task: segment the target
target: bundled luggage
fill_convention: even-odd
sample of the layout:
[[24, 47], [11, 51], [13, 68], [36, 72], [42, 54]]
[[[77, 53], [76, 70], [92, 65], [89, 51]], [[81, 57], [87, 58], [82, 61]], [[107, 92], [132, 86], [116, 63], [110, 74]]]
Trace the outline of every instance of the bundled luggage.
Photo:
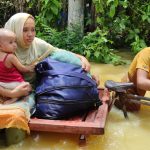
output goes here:
[[82, 113], [85, 112], [94, 107], [97, 107], [102, 104], [99, 98], [99, 93], [97, 87], [96, 82], [92, 79], [87, 74], [81, 67], [82, 66], [67, 63], [58, 61], [50, 58], [51, 57], [48, 57], [41, 62], [36, 65], [37, 82], [36, 87], [36, 109], [35, 116], [39, 118], [50, 119], [60, 119], [67, 118], [76, 114]]

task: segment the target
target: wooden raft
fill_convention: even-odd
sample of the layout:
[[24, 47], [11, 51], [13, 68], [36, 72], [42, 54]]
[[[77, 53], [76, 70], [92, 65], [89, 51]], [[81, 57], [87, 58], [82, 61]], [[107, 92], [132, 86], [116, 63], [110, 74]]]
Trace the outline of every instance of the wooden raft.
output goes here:
[[99, 94], [101, 101], [102, 99], [103, 104], [97, 109], [89, 111], [88, 113], [73, 117], [67, 120], [52, 120], [40, 119], [34, 118], [30, 120], [29, 125], [31, 131], [44, 131], [48, 132], [67, 133], [76, 134], [89, 135], [93, 134], [96, 135], [100, 135], [104, 134], [104, 130], [107, 116], [108, 112], [108, 106], [109, 96], [110, 96], [108, 91], [103, 89], [99, 89]]

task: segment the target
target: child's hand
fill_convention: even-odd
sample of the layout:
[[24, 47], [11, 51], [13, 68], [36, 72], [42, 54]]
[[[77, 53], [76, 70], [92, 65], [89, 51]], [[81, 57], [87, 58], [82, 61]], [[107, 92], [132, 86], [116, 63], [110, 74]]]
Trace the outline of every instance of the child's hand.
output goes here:
[[35, 65], [30, 65], [28, 67], [27, 65], [27, 69], [30, 71], [28, 72], [34, 72]]
[[12, 95], [9, 97], [14, 98], [19, 98], [20, 97], [29, 95], [29, 94], [32, 90], [32, 89], [31, 85], [27, 82], [24, 82], [24, 83], [18, 86], [14, 89], [12, 90], [10, 94]]

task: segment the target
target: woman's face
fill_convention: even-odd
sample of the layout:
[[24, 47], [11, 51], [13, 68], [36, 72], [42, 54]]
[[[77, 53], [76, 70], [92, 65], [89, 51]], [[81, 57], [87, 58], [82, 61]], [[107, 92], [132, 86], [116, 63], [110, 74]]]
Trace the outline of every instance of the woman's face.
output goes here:
[[30, 17], [31, 18], [28, 18], [24, 25], [23, 30], [23, 39], [26, 46], [30, 46], [32, 42], [34, 39], [36, 33], [35, 32], [35, 23], [34, 19]]

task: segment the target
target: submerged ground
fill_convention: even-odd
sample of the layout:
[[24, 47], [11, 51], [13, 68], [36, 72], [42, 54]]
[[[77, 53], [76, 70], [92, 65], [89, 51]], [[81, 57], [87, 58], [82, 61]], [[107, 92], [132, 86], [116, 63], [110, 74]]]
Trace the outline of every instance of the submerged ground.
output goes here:
[[[78, 142], [78, 136], [76, 135], [65, 134], [47, 133], [39, 133], [37, 132], [31, 133], [31, 136], [28, 136], [25, 140], [18, 144], [5, 148], [0, 148], [0, 149], [11, 150], [21, 150], [19, 149], [26, 150], [69, 150], [135, 150], [149, 150], [150, 148], [150, 142], [149, 138], [150, 128], [150, 107], [143, 106], [140, 112], [132, 114], [134, 113], [129, 113], [129, 118], [127, 121], [124, 117], [122, 112], [114, 107], [113, 107], [108, 116], [104, 135], [96, 136], [89, 136], [88, 140], [87, 141], [87, 145], [84, 147], [79, 147]], [[98, 75], [100, 79], [101, 83], [101, 87], [103, 87], [105, 81], [111, 79], [111, 80], [120, 81], [121, 77], [126, 73], [129, 66], [130, 65], [118, 66], [114, 66], [110, 64], [96, 64], [92, 63], [92, 71], [93, 73]], [[131, 53], [124, 53], [123, 55], [130, 60], [132, 58], [130, 54]]]

